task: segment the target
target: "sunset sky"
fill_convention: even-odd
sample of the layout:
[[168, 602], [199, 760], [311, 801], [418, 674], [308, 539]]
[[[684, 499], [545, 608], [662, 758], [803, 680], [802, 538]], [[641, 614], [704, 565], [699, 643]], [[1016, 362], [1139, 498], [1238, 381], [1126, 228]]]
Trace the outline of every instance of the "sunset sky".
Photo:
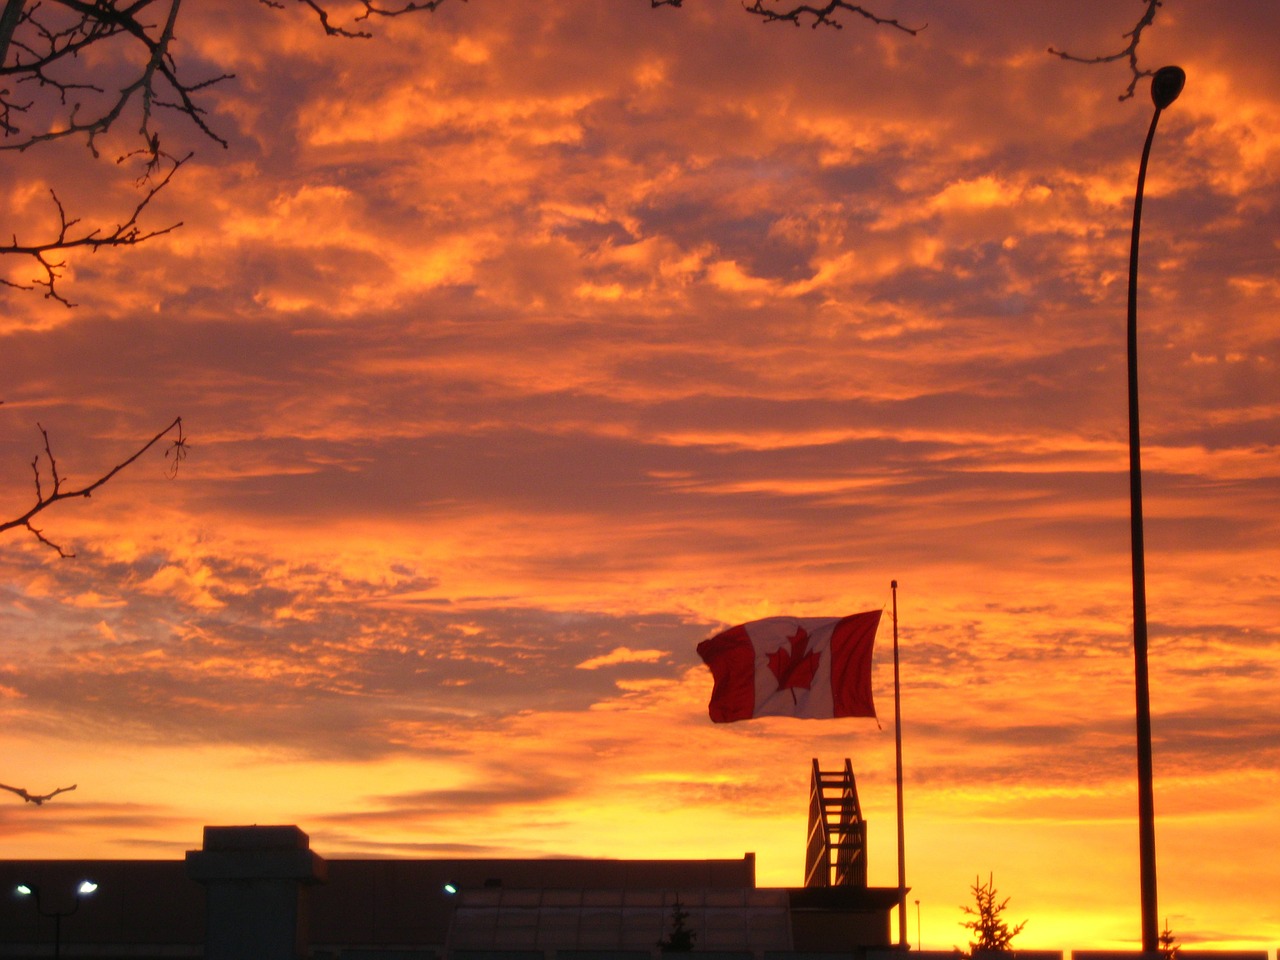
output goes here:
[[[1140, 940], [1125, 390], [1125, 287], [1134, 180], [1152, 109], [1146, 81], [1126, 100], [1127, 64], [1070, 64], [1046, 52], [1113, 53], [1144, 10], [1138, 0], [884, 2], [917, 36], [850, 18], [842, 31], [763, 23], [729, 0], [654, 9], [644, 0], [475, 0], [372, 25], [373, 40], [328, 39], [305, 6], [187, 0], [174, 53], [193, 77], [236, 74], [204, 95], [224, 149], [172, 114], [162, 120], [168, 150], [196, 153], [143, 216], [147, 227], [183, 226], [132, 250], [69, 254], [62, 292], [76, 307], [0, 286], [0, 520], [27, 509], [43, 425], [67, 482], [91, 481], [181, 415], [191, 451], [175, 478], [156, 449], [91, 497], [48, 510], [36, 525], [77, 555], [66, 561], [19, 529], [0, 535], [0, 781], [38, 792], [79, 785], [41, 808], [0, 793], [0, 857], [181, 858], [206, 824], [297, 823], [324, 857], [733, 857], [754, 851], [761, 886], [801, 885], [810, 760], [853, 762], [871, 834], [870, 882], [895, 885], [891, 579], [900, 583], [907, 871], [926, 949], [966, 945], [961, 909], [976, 875], [992, 875], [1027, 948], [1135, 947]], [[1280, 3], [1168, 0], [1138, 49], [1142, 68], [1181, 64], [1188, 87], [1161, 119], [1147, 180], [1139, 319], [1160, 915], [1186, 947], [1280, 947], [1280, 258]], [[835, 616], [884, 607], [873, 680], [881, 720], [710, 722], [698, 642], [726, 626], [771, 615]], [[110, 226], [137, 201], [128, 116], [95, 160], [81, 140], [0, 154], [0, 238], [33, 238], [57, 223], [51, 186], [72, 216]], [[30, 282], [34, 261], [1, 257], [4, 278]]]

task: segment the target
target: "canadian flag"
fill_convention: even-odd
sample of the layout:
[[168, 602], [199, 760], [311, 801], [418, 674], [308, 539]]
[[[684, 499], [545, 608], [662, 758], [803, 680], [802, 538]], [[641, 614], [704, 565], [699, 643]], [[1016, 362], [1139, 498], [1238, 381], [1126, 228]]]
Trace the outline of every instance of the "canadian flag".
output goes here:
[[875, 610], [840, 618], [808, 618], [774, 617], [738, 625], [700, 643], [696, 649], [713, 674], [714, 684], [708, 710], [712, 721], [722, 723], [767, 716], [788, 716], [813, 720], [845, 716], [876, 717], [871, 686], [872, 651], [881, 611]]

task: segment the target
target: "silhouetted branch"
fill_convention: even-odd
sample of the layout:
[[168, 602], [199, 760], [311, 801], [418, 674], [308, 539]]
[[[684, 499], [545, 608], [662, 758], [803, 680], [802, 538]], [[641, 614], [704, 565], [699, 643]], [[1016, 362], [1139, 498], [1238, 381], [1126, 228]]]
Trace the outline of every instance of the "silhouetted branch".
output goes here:
[[[74, 557], [73, 553], [47, 538], [42, 531], [32, 525], [33, 518], [52, 505], [62, 500], [82, 497], [86, 498], [135, 461], [167, 435], [175, 434], [165, 455], [166, 459], [172, 459], [167, 472], [174, 477], [189, 450], [183, 430], [182, 418], [178, 417], [127, 458], [86, 486], [64, 490], [65, 478], [60, 474], [57, 461], [52, 451], [48, 432], [42, 425], [37, 424], [43, 439], [45, 465], [42, 470], [41, 454], [37, 454], [32, 461], [36, 501], [26, 512], [13, 519], [0, 522], [0, 532], [23, 526], [40, 542], [54, 550], [64, 559]], [[44, 477], [46, 471], [51, 488], [46, 491]]]
[[[388, 17], [395, 17], [413, 13], [432, 12], [447, 0], [409, 0], [388, 6], [381, 6], [372, 0], [359, 0], [364, 12], [353, 18], [355, 22], [365, 21], [375, 16]], [[319, 0], [296, 0], [313, 11], [327, 35], [363, 39], [371, 38], [372, 34], [366, 31], [352, 30], [333, 24], [327, 5]], [[284, 9], [285, 5], [281, 0], [259, 0], [263, 5], [276, 9]]]
[[877, 25], [888, 26], [914, 36], [925, 27], [909, 27], [896, 19], [881, 16], [863, 6], [840, 0], [832, 0], [822, 5], [800, 4], [785, 4], [779, 8], [777, 0], [751, 0], [750, 4], [743, 2], [746, 12], [762, 17], [768, 22], [787, 21], [800, 26], [803, 18], [808, 18], [810, 27], [828, 26], [841, 30], [843, 25], [835, 16], [842, 12], [858, 15]]
[[1065, 60], [1087, 64], [1096, 64], [1113, 62], [1127, 59], [1131, 72], [1131, 79], [1124, 93], [1117, 98], [1122, 101], [1133, 97], [1139, 79], [1153, 75], [1153, 71], [1140, 69], [1138, 62], [1138, 49], [1143, 31], [1153, 23], [1158, 10], [1163, 4], [1163, 0], [1143, 0], [1145, 8], [1144, 13], [1131, 31], [1121, 35], [1129, 41], [1125, 47], [1116, 53], [1092, 57], [1082, 57], [1050, 47], [1048, 52]]
[[[28, 284], [0, 278], [1, 285], [24, 290], [44, 289], [44, 297], [72, 306], [57, 288], [67, 265], [59, 252], [81, 247], [91, 248], [132, 246], [174, 230], [180, 223], [149, 231], [139, 226], [139, 217], [191, 154], [178, 160], [163, 151], [159, 132], [153, 128], [153, 112], [161, 107], [183, 113], [206, 136], [225, 147], [227, 143], [210, 128], [196, 97], [210, 86], [230, 77], [230, 73], [190, 83], [181, 79], [170, 52], [182, 0], [3, 0], [0, 24], [0, 150], [26, 150], [47, 142], [82, 136], [93, 156], [98, 156], [97, 141], [131, 109], [137, 111], [140, 146], [117, 161], [144, 155], [145, 171], [138, 183], [146, 192], [115, 228], [84, 228], [79, 217], [69, 216], [55, 189], [49, 189], [58, 220], [48, 239], [20, 242], [16, 235], [0, 248], [0, 255], [30, 256], [39, 266], [39, 275]], [[133, 61], [134, 70], [114, 94], [94, 82], [101, 58], [86, 55], [97, 44]], [[37, 105], [41, 115], [53, 114], [54, 120], [33, 133], [23, 133], [21, 120]], [[165, 12], [158, 27], [141, 19], [157, 9]], [[152, 180], [167, 161], [173, 164], [159, 180]]]
[[25, 801], [39, 806], [57, 795], [77, 789], [77, 784], [66, 787], [60, 787], [47, 794], [36, 795], [29, 793], [25, 788], [10, 786], [0, 782], [0, 789], [15, 793]]
[[[172, 458], [167, 471], [170, 477], [176, 476], [179, 466], [187, 455], [188, 447], [183, 428], [182, 418], [178, 417], [128, 457], [87, 485], [72, 489], [64, 487], [66, 480], [62, 475], [52, 450], [48, 432], [42, 425], [37, 424], [43, 439], [43, 453], [51, 489], [47, 490], [41, 465], [41, 453], [32, 459], [36, 502], [23, 514], [13, 519], [0, 522], [0, 533], [16, 527], [24, 527], [39, 541], [52, 549], [65, 559], [75, 556], [44, 535], [42, 531], [32, 526], [32, 519], [41, 512], [61, 500], [77, 497], [90, 497], [94, 491], [105, 484], [167, 436], [174, 435], [165, 454], [167, 460]], [[77, 784], [57, 788], [46, 794], [34, 794], [23, 788], [0, 783], [0, 789], [14, 793], [24, 801], [39, 806], [60, 794], [76, 790]]]
[[[100, 228], [76, 230], [80, 218], [69, 218], [57, 194], [51, 189], [50, 194], [58, 215], [57, 233], [53, 238], [38, 243], [20, 243], [15, 235], [8, 245], [0, 246], [0, 254], [26, 255], [35, 259], [43, 273], [43, 278], [36, 278], [29, 284], [22, 284], [0, 277], [0, 284], [19, 289], [30, 290], [40, 286], [45, 289], [44, 298], [55, 300], [70, 308], [73, 304], [58, 292], [57, 283], [65, 271], [66, 261], [57, 258], [58, 252], [81, 247], [92, 248], [133, 246], [176, 229], [181, 222], [160, 229], [144, 230], [139, 225], [138, 220], [153, 198], [169, 183], [177, 169], [190, 159], [189, 155], [173, 161], [173, 165], [160, 181], [152, 183], [126, 220], [107, 232]], [[150, 178], [159, 157], [152, 155], [148, 157], [148, 169], [143, 178], [143, 183]]]
[[[90, 150], [97, 156], [96, 139], [110, 130], [135, 100], [140, 116], [138, 134], [153, 151], [159, 150], [159, 134], [151, 129], [153, 107], [168, 107], [184, 114], [206, 135], [225, 147], [227, 142], [215, 134], [203, 119], [204, 110], [193, 99], [196, 93], [233, 75], [225, 74], [190, 83], [180, 77], [170, 51], [182, 0], [171, 0], [159, 30], [139, 19], [158, 0], [42, 0], [6, 0], [4, 31], [0, 31], [0, 81], [12, 78], [15, 88], [22, 83], [63, 109], [63, 121], [44, 131], [22, 137], [14, 114], [25, 113], [31, 105], [12, 99], [7, 87], [0, 91], [0, 125], [8, 141], [0, 149], [26, 150], [39, 143], [83, 135]], [[76, 76], [79, 70], [92, 71], [95, 67], [81, 56], [89, 47], [108, 41], [117, 41], [115, 47], [130, 50], [136, 71], [112, 96], [88, 78]], [[98, 94], [103, 101], [94, 109], [81, 100], [79, 94]], [[10, 63], [9, 47], [16, 51]]]

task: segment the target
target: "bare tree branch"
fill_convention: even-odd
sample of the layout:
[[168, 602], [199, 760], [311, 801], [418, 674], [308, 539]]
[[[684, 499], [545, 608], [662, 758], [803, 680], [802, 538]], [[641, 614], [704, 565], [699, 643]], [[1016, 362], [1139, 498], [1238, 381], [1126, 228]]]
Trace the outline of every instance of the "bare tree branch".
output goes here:
[[[33, 526], [32, 521], [38, 514], [59, 501], [75, 498], [87, 498], [168, 435], [174, 435], [164, 456], [171, 461], [167, 472], [171, 477], [175, 476], [189, 449], [183, 430], [182, 418], [178, 417], [127, 458], [84, 487], [64, 488], [66, 478], [61, 475], [57, 461], [52, 451], [48, 432], [42, 425], [37, 424], [43, 439], [43, 467], [41, 454], [36, 454], [31, 463], [34, 476], [35, 503], [22, 514], [12, 519], [0, 522], [0, 533], [18, 527], [24, 527], [39, 541], [52, 549], [65, 559], [76, 555], [46, 537], [42, 531]], [[51, 487], [46, 491], [44, 478], [46, 472]]]
[[[178, 417], [128, 457], [85, 486], [74, 488], [64, 488], [66, 478], [62, 475], [52, 450], [48, 432], [42, 425], [37, 424], [43, 439], [43, 455], [46, 462], [45, 472], [41, 469], [41, 454], [37, 454], [32, 462], [35, 490], [35, 503], [23, 514], [13, 519], [0, 522], [0, 533], [16, 527], [24, 527], [39, 541], [52, 549], [65, 559], [75, 555], [44, 535], [42, 531], [32, 525], [32, 519], [41, 512], [61, 500], [77, 497], [89, 498], [94, 491], [108, 482], [166, 436], [173, 435], [164, 457], [170, 462], [167, 472], [171, 478], [175, 476], [188, 451], [188, 446], [184, 432], [182, 418]], [[78, 789], [76, 784], [57, 788], [46, 794], [34, 794], [23, 788], [0, 783], [0, 789], [14, 793], [24, 801], [39, 806], [60, 794]], [[51, 489], [46, 490], [44, 478], [46, 470]]]
[[[151, 127], [152, 107], [170, 107], [186, 115], [204, 134], [225, 147], [227, 142], [214, 133], [203, 118], [204, 110], [195, 102], [194, 94], [232, 76], [225, 74], [190, 83], [180, 78], [170, 51], [182, 0], [170, 0], [163, 27], [157, 32], [137, 17], [157, 0], [100, 0], [92, 3], [79, 0], [47, 0], [29, 5], [18, 16], [8, 41], [17, 51], [12, 63], [0, 58], [0, 78], [11, 77], [49, 98], [54, 97], [66, 109], [63, 122], [44, 132], [21, 137], [14, 114], [26, 112], [29, 107], [9, 98], [7, 89], [0, 91], [0, 117], [7, 142], [0, 149], [25, 150], [40, 143], [83, 135], [90, 150], [97, 156], [96, 139], [113, 127], [136, 98], [140, 115], [138, 134], [144, 143], [158, 150], [159, 136]], [[136, 73], [112, 97], [96, 84], [76, 79], [81, 53], [91, 46], [112, 40], [135, 52]], [[96, 110], [81, 95], [102, 94]], [[174, 99], [160, 99], [166, 89]], [[22, 0], [8, 0], [20, 6]]]
[[15, 793], [25, 801], [40, 806], [57, 795], [77, 789], [77, 785], [56, 788], [49, 793], [37, 795], [29, 793], [26, 789], [0, 783], [0, 789]]
[[[835, 16], [842, 11], [859, 16], [877, 25], [888, 26], [914, 36], [925, 27], [910, 27], [895, 19], [881, 16], [861, 5], [850, 3], [845, 0], [831, 0], [823, 5], [799, 4], [788, 4], [781, 7], [777, 6], [778, 0], [753, 0], [749, 3], [744, 1], [744, 9], [748, 13], [762, 17], [768, 22], [787, 21], [800, 26], [803, 18], [809, 18], [811, 28], [826, 26], [841, 30], [843, 25]], [[655, 0], [654, 6], [663, 4]]]
[[1131, 79], [1125, 91], [1117, 98], [1122, 101], [1134, 96], [1137, 84], [1141, 78], [1153, 76], [1153, 70], [1139, 69], [1138, 56], [1138, 49], [1144, 30], [1153, 24], [1158, 10], [1163, 4], [1163, 0], [1141, 0], [1145, 8], [1144, 13], [1132, 30], [1121, 35], [1128, 40], [1128, 44], [1116, 53], [1091, 57], [1082, 57], [1050, 47], [1048, 52], [1065, 60], [1087, 64], [1097, 64], [1114, 62], [1124, 59], [1128, 61], [1131, 73]]
[[[409, 0], [388, 6], [381, 6], [373, 0], [358, 0], [364, 11], [354, 18], [354, 22], [366, 21], [375, 16], [391, 18], [419, 12], [433, 12], [447, 0]], [[317, 0], [297, 0], [297, 2], [307, 7], [314, 13], [326, 34], [332, 36], [366, 39], [373, 36], [370, 32], [359, 30], [354, 30], [334, 25], [326, 4]], [[275, 9], [285, 9], [285, 3], [281, 0], [258, 0], [265, 6]]]
[[[142, 213], [192, 154], [177, 158], [165, 152], [152, 120], [156, 109], [168, 109], [185, 115], [203, 135], [225, 147], [228, 143], [210, 128], [197, 97], [210, 86], [231, 77], [229, 73], [189, 83], [180, 77], [171, 50], [182, 0], [4, 0], [0, 16], [0, 150], [24, 151], [41, 144], [82, 135], [93, 156], [98, 156], [98, 138], [114, 127], [128, 111], [137, 112], [139, 147], [116, 161], [143, 156], [145, 172], [136, 185], [144, 192], [131, 211], [113, 228], [83, 228], [80, 218], [68, 215], [55, 188], [49, 191], [58, 217], [47, 238], [20, 241], [16, 235], [0, 247], [0, 255], [30, 256], [38, 265], [38, 276], [29, 283], [0, 278], [0, 285], [23, 290], [43, 289], [45, 297], [72, 306], [57, 288], [67, 265], [59, 252], [81, 247], [131, 247], [174, 230], [180, 222], [158, 229], [144, 229], [139, 222]], [[93, 81], [102, 57], [81, 56], [91, 48], [131, 60], [136, 68], [117, 92], [110, 93]], [[21, 127], [27, 114], [54, 118], [35, 133], [25, 133]], [[159, 28], [142, 19], [155, 9], [163, 13]]]
[[[160, 235], [167, 234], [181, 225], [181, 221], [160, 229], [144, 230], [139, 224], [139, 219], [151, 201], [170, 181], [176, 172], [192, 155], [173, 160], [173, 164], [160, 181], [152, 181], [145, 194], [125, 220], [109, 231], [99, 228], [77, 230], [80, 218], [69, 218], [57, 194], [51, 189], [50, 194], [58, 216], [57, 233], [51, 238], [37, 243], [20, 243], [15, 234], [9, 244], [0, 246], [0, 255], [7, 254], [27, 255], [36, 260], [43, 275], [25, 285], [0, 277], [0, 284], [18, 289], [31, 290], [41, 286], [45, 290], [44, 297], [58, 301], [67, 307], [75, 306], [58, 291], [57, 284], [64, 274], [67, 261], [56, 258], [59, 252], [84, 247], [91, 249], [134, 246]], [[160, 162], [160, 156], [148, 155], [148, 171], [143, 177], [143, 182], [150, 180], [154, 165]]]

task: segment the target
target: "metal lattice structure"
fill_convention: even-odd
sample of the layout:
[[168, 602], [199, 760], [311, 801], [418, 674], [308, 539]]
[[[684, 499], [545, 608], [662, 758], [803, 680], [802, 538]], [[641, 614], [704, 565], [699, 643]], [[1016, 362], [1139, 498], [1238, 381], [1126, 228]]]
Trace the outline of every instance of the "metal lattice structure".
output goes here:
[[805, 879], [805, 887], [867, 887], [867, 867], [866, 824], [862, 817], [851, 761], [845, 758], [843, 771], [821, 771], [817, 759], [813, 760], [811, 784]]

